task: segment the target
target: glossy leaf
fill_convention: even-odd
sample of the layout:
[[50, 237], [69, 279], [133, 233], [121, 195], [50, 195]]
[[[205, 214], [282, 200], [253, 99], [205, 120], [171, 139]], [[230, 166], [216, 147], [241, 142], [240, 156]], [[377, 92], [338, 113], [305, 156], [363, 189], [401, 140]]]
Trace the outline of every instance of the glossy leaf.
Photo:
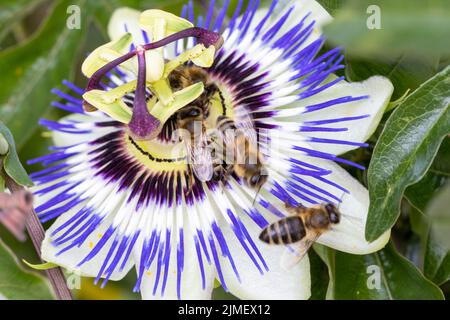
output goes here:
[[314, 250], [309, 250], [308, 254], [310, 262], [311, 282], [311, 295], [310, 300], [325, 300], [327, 291], [327, 286], [329, 282], [329, 278], [327, 266], [321, 259]]
[[402, 103], [392, 114], [386, 123], [385, 127], [375, 147], [369, 168], [368, 177], [368, 182], [370, 194], [370, 204], [366, 227], [366, 240], [372, 241], [379, 237], [383, 232], [392, 227], [398, 217], [400, 200], [406, 187], [418, 181], [424, 174], [430, 165], [444, 136], [450, 131], [450, 114], [449, 110], [450, 96], [450, 66], [425, 83], [409, 96]]
[[78, 5], [87, 9], [89, 3], [85, 0], [77, 1], [58, 1], [40, 32], [28, 42], [16, 47], [11, 48], [0, 53], [0, 81], [2, 85], [0, 89], [0, 117], [13, 133], [19, 148], [32, 134], [38, 123], [38, 119], [47, 112], [54, 97], [49, 93], [52, 88], [57, 85], [65, 78], [70, 78], [79, 48], [86, 33], [85, 24], [87, 17], [81, 16], [81, 30], [67, 28], [66, 21], [68, 17], [67, 10], [68, 5]]
[[413, 264], [396, 252], [392, 244], [388, 244], [385, 248], [373, 254], [367, 255], [353, 255], [337, 251], [324, 247], [318, 248], [318, 253], [327, 265], [329, 269], [330, 281], [328, 289], [327, 298], [340, 300], [344, 299], [361, 300], [365, 299], [376, 300], [396, 300], [419, 299], [423, 300], [434, 299], [444, 299], [443, 295], [440, 289], [430, 281], [424, 277], [418, 269]]
[[18, 299], [22, 300], [27, 299], [37, 299], [44, 300], [53, 299], [53, 296], [45, 279], [37, 274], [26, 271], [21, 267], [13, 254], [5, 245], [1, 240], [0, 243], [0, 295], [8, 299]]
[[24, 186], [31, 186], [32, 182], [22, 165], [17, 154], [15, 145], [13, 137], [9, 129], [0, 121], [0, 134], [4, 137], [8, 144], [8, 149], [7, 153], [3, 156], [3, 167], [7, 175], [9, 176], [17, 183]]

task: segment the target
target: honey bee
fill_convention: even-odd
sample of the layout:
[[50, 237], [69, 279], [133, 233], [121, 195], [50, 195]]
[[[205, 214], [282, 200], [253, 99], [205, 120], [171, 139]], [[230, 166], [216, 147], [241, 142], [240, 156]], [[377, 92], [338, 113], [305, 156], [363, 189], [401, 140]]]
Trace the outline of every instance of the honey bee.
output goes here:
[[204, 122], [205, 118], [202, 108], [196, 105], [189, 105], [179, 110], [176, 115], [177, 127], [185, 130], [180, 138], [184, 143], [189, 162], [188, 163], [189, 172], [188, 189], [188, 193], [192, 192], [192, 188], [194, 181], [194, 175], [202, 181], [209, 181], [213, 176], [212, 162], [210, 154], [206, 148], [207, 143], [206, 139]]
[[11, 194], [5, 193], [0, 193], [0, 221], [18, 240], [24, 241], [25, 239], [24, 231], [26, 218], [28, 213], [32, 208], [32, 196], [30, 192], [22, 191]]
[[[194, 65], [183, 65], [172, 71], [169, 76], [170, 87], [175, 91], [180, 90], [198, 82], [204, 82], [204, 91], [199, 97], [175, 113], [177, 127], [185, 130], [190, 134], [190, 138], [186, 137], [182, 138], [186, 145], [187, 152], [189, 156], [191, 172], [202, 181], [226, 182], [230, 175], [234, 173], [239, 177], [243, 179], [246, 185], [259, 191], [262, 186], [267, 180], [267, 176], [264, 171], [263, 159], [258, 150], [253, 124], [249, 121], [239, 121], [243, 123], [238, 128], [233, 120], [225, 115], [225, 105], [224, 98], [220, 90], [214, 82], [212, 82], [206, 70]], [[212, 99], [217, 99], [217, 95], [222, 106], [222, 114], [216, 118], [215, 128], [219, 133], [218, 135], [205, 132], [207, 120], [210, 115], [210, 108]], [[236, 157], [227, 160], [227, 152], [231, 149]], [[192, 188], [193, 179], [192, 174], [190, 184]]]
[[211, 81], [206, 70], [194, 65], [183, 65], [172, 71], [169, 76], [169, 82], [172, 89], [177, 91], [199, 82], [203, 82], [204, 86], [204, 90], [202, 94], [188, 105], [182, 108], [175, 113], [176, 123], [177, 128], [186, 130], [190, 137], [185, 136], [180, 139], [185, 143], [189, 161], [190, 176], [189, 186], [188, 190], [191, 190], [194, 178], [193, 174], [202, 181], [208, 181], [212, 179], [213, 173], [213, 162], [209, 146], [211, 142], [205, 132], [205, 123], [210, 114], [210, 109], [211, 101], [218, 92], [223, 106], [224, 103], [223, 96], [215, 83]]
[[238, 128], [233, 120], [226, 116], [218, 116], [216, 123], [216, 127], [220, 134], [223, 140], [223, 145], [227, 151], [232, 150], [233, 155], [231, 161], [228, 152], [224, 155], [224, 160], [221, 166], [216, 166], [214, 172], [213, 178], [226, 180], [229, 175], [233, 172], [239, 177], [243, 179], [246, 185], [258, 191], [268, 179], [263, 162], [262, 156], [258, 150], [257, 142], [254, 138], [253, 132], [244, 126]]
[[326, 203], [310, 207], [306, 207], [302, 205], [293, 206], [286, 202], [285, 206], [290, 215], [275, 222], [264, 228], [260, 234], [259, 239], [265, 243], [279, 245], [291, 245], [283, 256], [281, 263], [284, 267], [288, 269], [300, 261], [314, 242], [325, 232], [331, 229], [333, 224], [338, 224], [340, 220], [341, 214], [336, 206], [330, 203]]
[[204, 86], [204, 90], [201, 95], [188, 105], [195, 105], [201, 108], [203, 113], [204, 118], [209, 117], [209, 109], [212, 97], [218, 92], [223, 106], [223, 97], [219, 89], [215, 83], [211, 81], [209, 76], [206, 70], [200, 67], [193, 65], [184, 65], [177, 68], [170, 73], [169, 77], [169, 81], [171, 88], [175, 91], [183, 89], [191, 85], [199, 82], [203, 82]]

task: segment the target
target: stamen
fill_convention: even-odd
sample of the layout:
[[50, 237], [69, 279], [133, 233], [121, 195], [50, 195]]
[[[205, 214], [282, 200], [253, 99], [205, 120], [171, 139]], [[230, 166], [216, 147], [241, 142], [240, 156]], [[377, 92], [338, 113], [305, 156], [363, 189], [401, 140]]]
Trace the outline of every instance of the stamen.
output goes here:
[[[160, 40], [140, 46], [145, 51], [159, 48], [178, 40], [190, 37], [194, 37], [198, 39], [198, 42], [202, 44], [206, 47], [213, 45], [218, 51], [224, 42], [222, 36], [218, 33], [201, 28], [196, 27], [192, 27], [173, 34]], [[97, 70], [90, 78], [85, 91], [90, 91], [96, 89], [101, 89], [100, 81], [104, 75], [119, 65], [130, 59], [138, 53], [138, 49], [135, 49], [122, 56], [113, 60]], [[93, 111], [97, 109], [85, 101], [83, 101], [83, 106], [86, 111]]]
[[[102, 89], [100, 82], [103, 76], [110, 71], [119, 65], [133, 57], [137, 52], [134, 50], [106, 64], [102, 67], [97, 70], [91, 77], [88, 82], [85, 92], [87, 92], [96, 89]], [[93, 111], [98, 110], [84, 99], [83, 101], [83, 109], [86, 111]]]

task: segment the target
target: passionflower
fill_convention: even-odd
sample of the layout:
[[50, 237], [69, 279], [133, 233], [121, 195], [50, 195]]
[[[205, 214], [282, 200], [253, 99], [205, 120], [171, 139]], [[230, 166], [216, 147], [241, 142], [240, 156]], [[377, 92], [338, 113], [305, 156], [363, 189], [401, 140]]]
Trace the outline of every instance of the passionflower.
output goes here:
[[[280, 261], [285, 248], [263, 244], [258, 238], [261, 228], [287, 214], [284, 205], [287, 200], [308, 206], [324, 202], [336, 204], [342, 213], [341, 221], [318, 239], [318, 243], [353, 254], [366, 254], [381, 249], [389, 239], [389, 231], [370, 244], [365, 240], [364, 233], [369, 201], [367, 190], [337, 164], [341, 162], [364, 170], [364, 167], [338, 156], [352, 149], [366, 146], [365, 142], [375, 129], [394, 89], [388, 79], [376, 76], [359, 83], [350, 83], [332, 73], [343, 68], [340, 48], [320, 53], [324, 40], [319, 28], [332, 18], [316, 1], [295, 1], [286, 6], [274, 0], [268, 8], [258, 8], [258, 1], [250, 1], [245, 9], [240, 0], [230, 20], [226, 18], [228, 0], [222, 8], [216, 8], [213, 0], [204, 16], [194, 16], [192, 2], [185, 6], [180, 17], [158, 10], [147, 10], [142, 13], [126, 8], [116, 10], [109, 23], [110, 42], [92, 52], [83, 64], [83, 71], [89, 78], [87, 89], [81, 89], [65, 80], [69, 93], [56, 89], [52, 91], [65, 101], [52, 104], [73, 114], [58, 121], [41, 120], [41, 124], [52, 130], [55, 146], [51, 153], [29, 162], [41, 162], [46, 168], [31, 175], [38, 186], [34, 189], [38, 204], [36, 209], [42, 222], [57, 219], [47, 231], [42, 247], [42, 258], [105, 284], [109, 280], [121, 280], [134, 266], [137, 273], [136, 291], [140, 291], [143, 298], [210, 298], [216, 278], [227, 291], [240, 298], [253, 299], [307, 299], [310, 295], [309, 259], [306, 255], [289, 273], [282, 269]], [[205, 89], [203, 82], [195, 83], [181, 90], [174, 90], [168, 78], [174, 67], [196, 65], [205, 70], [221, 93], [211, 99], [211, 115], [223, 114], [238, 122], [243, 113], [258, 133], [257, 140], [264, 154], [268, 178], [257, 195], [235, 175], [222, 184], [197, 179], [188, 187], [190, 173], [185, 155], [173, 153], [177, 142], [170, 138], [178, 126], [173, 114], [199, 97]]]

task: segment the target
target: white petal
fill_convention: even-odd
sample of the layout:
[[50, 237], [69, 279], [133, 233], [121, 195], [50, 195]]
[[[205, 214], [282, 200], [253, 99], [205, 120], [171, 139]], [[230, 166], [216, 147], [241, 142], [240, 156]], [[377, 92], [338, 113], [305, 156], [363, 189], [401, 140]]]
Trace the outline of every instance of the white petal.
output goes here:
[[[57, 254], [64, 246], [55, 247], [55, 245], [51, 243], [52, 239], [51, 234], [54, 230], [76, 214], [80, 206], [76, 206], [75, 208], [65, 213], [55, 221], [51, 227], [46, 231], [45, 238], [41, 246], [42, 256], [43, 260], [57, 264], [68, 270], [69, 272], [87, 277], [97, 277], [97, 276], [110, 247], [114, 236], [112, 236], [97, 255], [91, 260], [85, 263], [80, 268], [76, 265], [86, 257], [111, 224], [111, 219], [108, 219], [101, 223], [91, 235], [90, 234], [80, 247], [76, 246], [58, 256]], [[129, 259], [126, 265], [122, 271], [117, 268], [112, 274], [110, 278], [112, 280], [120, 280], [126, 275], [133, 266], [132, 259]]]
[[261, 274], [247, 255], [231, 229], [225, 223], [221, 224], [223, 233], [238, 270], [241, 279], [241, 283], [237, 280], [236, 276], [227, 259], [222, 257], [221, 260], [221, 265], [226, 285], [231, 293], [241, 299], [263, 299], [276, 300], [280, 299], [295, 300], [304, 300], [310, 297], [311, 284], [309, 260], [307, 256], [297, 265], [288, 272], [281, 267], [280, 263], [282, 255], [284, 251], [282, 247], [268, 245], [259, 241], [258, 237], [261, 230], [257, 225], [246, 216], [242, 216], [241, 218], [250, 235], [259, 249], [270, 271]]
[[312, 0], [301, 1], [295, 0], [297, 1], [294, 1], [298, 6], [299, 2], [301, 6], [300, 9], [306, 12], [311, 12], [311, 19], [315, 20], [318, 27], [321, 27], [331, 22], [333, 18], [332, 17], [319, 3], [318, 1]]
[[300, 21], [292, 17], [300, 18], [304, 17], [306, 14], [310, 13], [310, 15], [305, 22], [307, 26], [310, 22], [315, 21], [314, 27], [314, 31], [307, 43], [309, 43], [318, 38], [322, 34], [321, 28], [325, 25], [332, 21], [333, 18], [331, 16], [317, 1], [313, 0], [306, 0], [304, 1], [294, 0], [286, 5], [286, 9], [293, 5], [295, 5], [294, 11], [291, 13], [291, 17], [281, 29], [281, 34], [287, 31]]
[[136, 44], [145, 43], [141, 28], [140, 29], [139, 22], [140, 11], [126, 7], [122, 7], [114, 11], [114, 12], [109, 21], [108, 26], [108, 34], [111, 39], [114, 40], [118, 38], [128, 31], [128, 32], [132, 34], [135, 45]]
[[[199, 263], [197, 257], [193, 235], [188, 225], [183, 228], [184, 236], [184, 268], [181, 277], [181, 287], [180, 298], [184, 300], [187, 299], [210, 299], [214, 285], [215, 273], [214, 269], [203, 258], [203, 264], [205, 271], [205, 289], [202, 288], [202, 280]], [[153, 262], [149, 270], [145, 272], [140, 286], [141, 294], [143, 299], [164, 299], [173, 300], [177, 299], [177, 251], [176, 234], [172, 233], [172, 243], [171, 254], [166, 287], [162, 297], [161, 292], [162, 274], [161, 274], [156, 292], [153, 294], [156, 275], [156, 261]], [[135, 246], [134, 253], [136, 268], [139, 272], [139, 266], [141, 253], [142, 243], [138, 244], [140, 245]], [[186, 215], [184, 220], [187, 224], [189, 218]]]
[[[112, 130], [109, 128], [100, 128], [96, 127], [92, 132], [93, 133], [74, 134], [58, 131], [52, 131], [52, 138], [55, 146], [59, 147], [73, 145], [84, 142], [89, 142], [94, 140], [106, 132]], [[58, 122], [65, 123], [69, 123], [74, 121], [81, 122], [91, 123], [96, 120], [101, 121], [110, 120], [112, 119], [104, 117], [100, 112], [94, 112], [87, 115], [81, 114], [71, 114], [62, 118], [58, 120]]]
[[[307, 136], [355, 142], [365, 142], [373, 133], [382, 117], [384, 111], [390, 100], [391, 95], [393, 91], [393, 85], [387, 78], [379, 76], [374, 76], [364, 81], [351, 83], [344, 81], [339, 82], [321, 93], [296, 103], [296, 107], [303, 107], [313, 105], [346, 96], [351, 96], [355, 97], [368, 95], [369, 97], [366, 99], [335, 105], [327, 108], [299, 115], [302, 122], [369, 115], [369, 117], [357, 120], [328, 124], [323, 126], [339, 128], [340, 127], [347, 127], [349, 131], [335, 132], [314, 132]], [[325, 143], [311, 143], [315, 150], [326, 152], [338, 155], [358, 147], [349, 145]]]

